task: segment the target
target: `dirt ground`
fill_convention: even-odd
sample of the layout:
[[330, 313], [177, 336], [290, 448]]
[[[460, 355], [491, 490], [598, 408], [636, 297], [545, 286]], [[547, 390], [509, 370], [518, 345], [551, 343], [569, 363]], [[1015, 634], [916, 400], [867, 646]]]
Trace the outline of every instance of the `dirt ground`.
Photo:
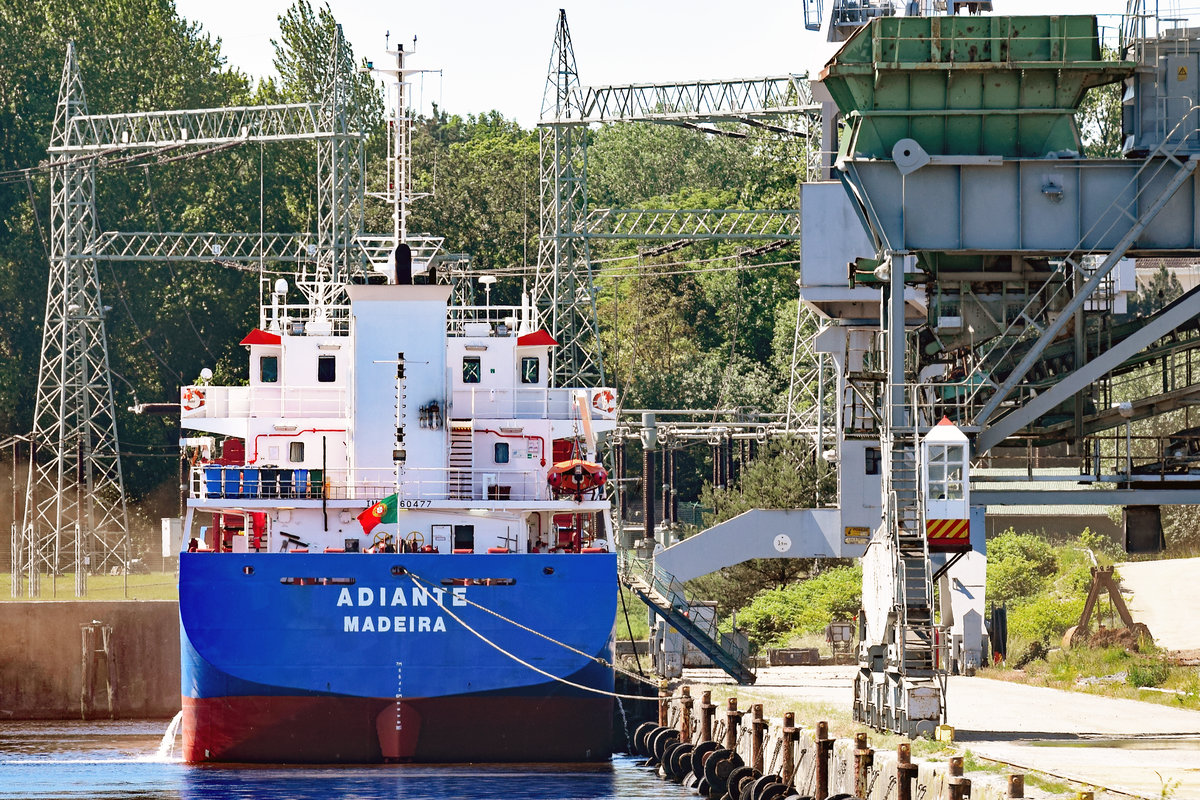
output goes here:
[[1121, 579], [1121, 588], [1134, 619], [1147, 625], [1157, 644], [1168, 651], [1190, 651], [1193, 657], [1200, 657], [1200, 558], [1122, 563], [1116, 566]]

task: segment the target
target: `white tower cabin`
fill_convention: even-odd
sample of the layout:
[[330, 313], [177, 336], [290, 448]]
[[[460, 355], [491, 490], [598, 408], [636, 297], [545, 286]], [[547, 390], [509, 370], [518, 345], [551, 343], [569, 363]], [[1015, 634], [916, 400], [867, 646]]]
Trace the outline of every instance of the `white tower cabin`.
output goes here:
[[931, 552], [961, 552], [970, 550], [969, 443], [967, 436], [945, 416], [926, 436], [921, 443], [922, 485], [928, 546]]

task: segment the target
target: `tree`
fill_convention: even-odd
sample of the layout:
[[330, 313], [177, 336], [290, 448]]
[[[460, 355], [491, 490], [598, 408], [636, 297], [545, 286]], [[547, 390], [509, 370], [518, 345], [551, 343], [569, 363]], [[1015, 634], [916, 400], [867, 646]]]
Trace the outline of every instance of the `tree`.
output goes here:
[[[1122, 150], [1122, 111], [1121, 98], [1124, 87], [1122, 83], [1112, 83], [1090, 89], [1086, 94], [1075, 116], [1083, 147], [1083, 155], [1088, 158], [1120, 158]], [[1102, 59], [1108, 61], [1118, 61], [1120, 56], [1115, 49], [1104, 47], [1102, 53]]]
[[[701, 502], [715, 509], [710, 522], [715, 524], [756, 508], [772, 509], [814, 508], [834, 495], [836, 477], [831, 467], [813, 460], [811, 449], [798, 440], [782, 439], [767, 445], [767, 452], [745, 467], [734, 487], [727, 489], [705, 487]], [[689, 590], [699, 597], [716, 600], [725, 613], [741, 608], [754, 596], [765, 589], [780, 589], [814, 573], [818, 561], [806, 558], [753, 559], [689, 581]]]

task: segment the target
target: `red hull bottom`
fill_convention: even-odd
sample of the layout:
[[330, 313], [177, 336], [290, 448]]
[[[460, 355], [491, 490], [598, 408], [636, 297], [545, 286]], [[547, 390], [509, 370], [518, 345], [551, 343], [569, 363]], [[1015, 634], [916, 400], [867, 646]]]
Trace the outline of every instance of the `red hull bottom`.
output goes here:
[[383, 698], [257, 696], [207, 699], [183, 698], [183, 758], [189, 762], [282, 763], [344, 763], [581, 762], [609, 760], [611, 753], [612, 700], [607, 698], [484, 696], [394, 700]]

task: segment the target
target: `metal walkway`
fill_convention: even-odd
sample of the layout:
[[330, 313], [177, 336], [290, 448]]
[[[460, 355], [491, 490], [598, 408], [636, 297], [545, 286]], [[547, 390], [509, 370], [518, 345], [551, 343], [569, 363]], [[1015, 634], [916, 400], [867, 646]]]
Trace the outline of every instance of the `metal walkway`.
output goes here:
[[655, 568], [652, 561], [621, 556], [620, 581], [638, 596], [648, 607], [712, 660], [714, 664], [728, 674], [741, 685], [750, 685], [756, 681], [756, 676], [745, 664], [748, 654], [717, 629], [716, 620], [693, 619], [691, 606], [681, 584], [665, 571]]

